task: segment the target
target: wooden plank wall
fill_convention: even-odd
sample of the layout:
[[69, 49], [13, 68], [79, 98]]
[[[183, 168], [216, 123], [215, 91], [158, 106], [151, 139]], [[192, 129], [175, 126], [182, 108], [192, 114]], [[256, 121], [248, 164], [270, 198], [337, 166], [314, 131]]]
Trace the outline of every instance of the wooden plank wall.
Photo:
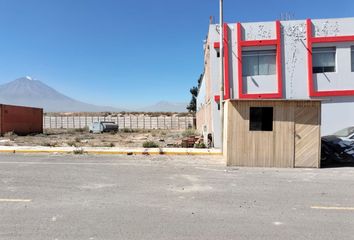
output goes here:
[[[226, 106], [226, 111], [225, 144], [224, 153], [228, 166], [263, 167], [269, 167], [292, 168], [295, 166], [295, 116], [296, 102], [290, 101], [266, 101], [250, 100], [248, 101], [227, 101]], [[250, 107], [274, 107], [273, 120], [273, 131], [269, 132], [263, 131], [249, 131], [249, 111]]]
[[295, 167], [320, 167], [320, 151], [318, 149], [321, 144], [320, 137], [321, 108], [320, 103], [314, 103], [305, 105], [300, 103], [296, 105], [295, 112], [295, 123], [296, 121], [295, 130]]

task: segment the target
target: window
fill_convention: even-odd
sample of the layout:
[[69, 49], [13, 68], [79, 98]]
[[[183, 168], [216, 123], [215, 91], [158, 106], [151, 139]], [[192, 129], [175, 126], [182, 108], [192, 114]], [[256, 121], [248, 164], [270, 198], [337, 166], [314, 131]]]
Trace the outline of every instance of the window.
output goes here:
[[243, 51], [242, 54], [243, 70], [242, 68], [243, 74], [243, 76], [247, 76], [268, 75], [274, 75], [276, 72], [276, 51], [274, 50], [264, 50], [262, 51]]
[[273, 131], [273, 107], [251, 107], [250, 110], [250, 125], [249, 130], [252, 131]]
[[354, 72], [354, 46], [352, 46], [351, 49], [351, 71]]
[[316, 47], [318, 48], [313, 48], [312, 53], [313, 51], [313, 73], [317, 73], [334, 72], [336, 71], [335, 65], [336, 49], [335, 47]]

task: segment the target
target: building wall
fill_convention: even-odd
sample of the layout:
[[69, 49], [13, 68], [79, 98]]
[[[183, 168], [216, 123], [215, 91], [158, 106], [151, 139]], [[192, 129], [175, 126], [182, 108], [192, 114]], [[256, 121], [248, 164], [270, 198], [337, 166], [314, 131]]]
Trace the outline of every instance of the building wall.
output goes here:
[[[354, 109], [354, 74], [351, 70], [351, 46], [354, 46], [354, 41], [336, 41], [328, 43], [313, 43], [312, 47], [328, 46], [336, 47], [336, 72], [330, 73], [313, 74], [313, 91], [328, 92], [315, 97], [310, 94], [309, 70], [308, 47], [308, 33], [312, 32], [312, 37], [333, 37], [354, 36], [354, 18], [345, 18], [341, 19], [329, 19], [311, 20], [309, 25], [307, 20], [280, 21], [280, 47], [281, 85], [281, 99], [323, 99], [322, 118], [322, 134], [327, 135], [343, 128], [354, 124], [354, 113], [347, 109]], [[229, 71], [224, 74], [229, 74], [230, 99], [241, 99], [239, 80], [239, 63], [241, 58], [239, 45], [246, 41], [268, 41], [277, 40], [277, 22], [256, 22], [254, 23], [240, 23], [241, 34], [239, 34], [238, 23], [228, 24], [229, 56], [227, 60]], [[266, 76], [242, 77], [242, 93], [249, 94], [259, 94], [252, 98], [279, 98], [276, 96], [261, 96], [261, 94], [269, 95], [278, 91], [278, 79], [276, 74]], [[216, 56], [218, 49], [214, 49], [213, 44], [220, 41], [216, 25], [211, 25], [209, 30], [208, 41], [210, 48], [207, 64], [210, 69], [211, 92], [214, 96], [219, 94], [219, 60]], [[220, 136], [220, 120], [216, 102], [212, 101], [212, 116], [214, 136]], [[247, 46], [242, 46], [242, 50], [266, 49], [273, 49], [277, 46]], [[352, 90], [349, 94], [347, 90]], [[343, 90], [347, 92], [342, 94]]]
[[43, 109], [26, 107], [6, 105], [0, 105], [0, 133], [1, 135], [8, 132], [13, 132], [19, 135], [25, 135], [35, 133], [43, 133]]
[[220, 91], [219, 87], [219, 83], [217, 79], [219, 79], [219, 58], [217, 58], [217, 52], [212, 45], [219, 40], [219, 36], [216, 25], [210, 25], [208, 37], [205, 44], [204, 49], [204, 76], [203, 81], [197, 100], [197, 106], [199, 110], [196, 116], [197, 118], [197, 129], [201, 132], [203, 132], [203, 126], [206, 126], [208, 133], [211, 133], [213, 137], [213, 143], [215, 147], [219, 148], [221, 145], [220, 117], [220, 113], [218, 109], [218, 104], [214, 101], [214, 97], [216, 93]]
[[284, 49], [282, 52], [283, 58], [282, 64], [284, 69], [283, 74], [284, 79], [283, 90], [284, 98], [291, 99], [309, 99], [308, 82], [307, 80], [308, 76], [307, 54], [306, 41], [307, 37], [306, 30], [306, 21], [288, 21], [282, 22], [283, 31], [282, 38], [282, 45]]
[[345, 127], [350, 126], [354, 126], [354, 110], [353, 97], [342, 97], [323, 101], [322, 106], [322, 125], [326, 127], [322, 127], [321, 132], [322, 136], [324, 136], [332, 134], [339, 130], [343, 129]]
[[206, 129], [207, 132], [211, 132], [212, 128], [211, 111], [211, 103], [210, 99], [211, 93], [210, 89], [207, 89], [207, 84], [209, 88], [210, 79], [207, 70], [204, 74], [202, 83], [200, 87], [197, 99], [197, 112], [196, 114], [197, 126], [196, 126], [199, 133], [203, 133]]

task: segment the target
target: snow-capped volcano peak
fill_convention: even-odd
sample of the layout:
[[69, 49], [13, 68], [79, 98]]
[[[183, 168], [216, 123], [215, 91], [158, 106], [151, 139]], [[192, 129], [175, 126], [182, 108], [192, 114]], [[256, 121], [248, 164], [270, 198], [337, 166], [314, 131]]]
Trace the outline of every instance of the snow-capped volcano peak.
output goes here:
[[28, 80], [32, 81], [34, 79], [32, 77], [28, 76], [24, 77]]

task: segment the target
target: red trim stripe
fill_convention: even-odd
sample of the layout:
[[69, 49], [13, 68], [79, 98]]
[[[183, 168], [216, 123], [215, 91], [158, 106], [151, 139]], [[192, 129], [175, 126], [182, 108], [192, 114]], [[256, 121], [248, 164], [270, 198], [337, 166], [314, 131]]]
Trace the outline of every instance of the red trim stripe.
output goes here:
[[313, 37], [312, 40], [313, 43], [322, 43], [339, 42], [353, 42], [354, 40], [354, 36], [335, 36], [333, 37]]
[[[230, 81], [229, 62], [229, 28], [227, 24], [225, 23], [223, 28], [224, 34], [224, 43], [223, 41], [224, 47], [224, 100], [230, 99]], [[216, 49], [220, 49], [220, 42], [214, 42], [214, 48]], [[213, 97], [216, 102], [220, 101], [220, 97], [221, 96], [217, 95]]]
[[224, 96], [225, 94], [224, 98], [225, 100], [230, 99], [230, 85], [229, 62], [229, 29], [227, 24], [225, 23], [223, 28], [224, 30], [224, 75]]
[[277, 40], [276, 40], [270, 39], [272, 40], [253, 40], [245, 41], [241, 41], [241, 46], [244, 47], [261, 46], [277, 45]]
[[282, 75], [283, 77], [282, 66], [282, 61], [281, 42], [281, 25], [280, 21], [276, 21], [276, 33], [277, 37], [276, 42], [277, 42], [276, 59], [277, 74], [278, 86], [278, 91], [277, 95], [278, 98], [282, 98], [283, 84], [283, 80]]
[[310, 19], [307, 19], [307, 48], [308, 54], [307, 52], [308, 60], [308, 84], [309, 96], [313, 96], [315, 93], [314, 86], [313, 77], [312, 52], [312, 24]]
[[238, 68], [238, 88], [239, 98], [242, 98], [243, 96], [243, 87], [242, 70], [242, 34], [241, 23], [237, 23], [237, 50]]

